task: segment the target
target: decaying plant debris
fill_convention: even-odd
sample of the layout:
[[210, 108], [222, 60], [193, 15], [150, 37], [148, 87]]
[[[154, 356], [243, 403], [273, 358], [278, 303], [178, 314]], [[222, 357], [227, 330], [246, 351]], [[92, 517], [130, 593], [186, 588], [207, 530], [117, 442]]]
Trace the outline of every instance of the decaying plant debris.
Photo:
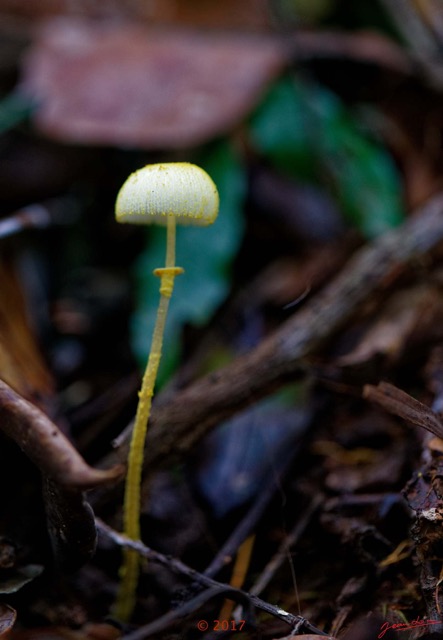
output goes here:
[[[439, 638], [443, 633], [443, 255], [441, 13], [438, 3], [382, 2], [371, 25], [355, 5], [326, 2], [314, 9], [250, 0], [240, 11], [181, 0], [148, 11], [142, 2], [85, 4], [79, 17], [67, 3], [9, 3], [0, 1], [1, 88], [0, 209], [0, 634], [11, 640], [116, 640], [225, 638], [368, 640], [375, 638]], [[140, 272], [157, 250], [155, 234], [144, 237], [114, 225], [114, 199], [123, 177], [145, 163], [176, 161], [204, 162], [219, 176], [227, 223], [218, 230], [220, 245], [201, 249], [218, 256], [199, 293], [203, 299], [213, 283], [218, 294], [197, 320], [184, 312], [164, 346], [172, 352], [154, 403], [145, 449], [141, 542], [122, 536], [122, 491], [126, 457], [140, 373], [130, 338], [139, 312]], [[133, 618], [125, 625], [112, 617], [124, 547], [135, 549], [144, 561]], [[293, 174], [298, 160], [285, 145], [276, 151], [260, 107], [274, 86], [273, 99], [293, 109], [274, 112], [302, 157], [300, 177]], [[379, 211], [385, 201], [375, 198], [390, 166], [400, 185], [403, 220]], [[283, 98], [292, 84], [307, 115], [299, 138], [289, 131], [298, 113]], [[369, 183], [353, 173], [358, 195], [339, 174], [353, 169], [351, 148], [368, 171]], [[376, 236], [366, 219], [372, 207], [386, 228]], [[384, 194], [393, 207], [399, 201]]]

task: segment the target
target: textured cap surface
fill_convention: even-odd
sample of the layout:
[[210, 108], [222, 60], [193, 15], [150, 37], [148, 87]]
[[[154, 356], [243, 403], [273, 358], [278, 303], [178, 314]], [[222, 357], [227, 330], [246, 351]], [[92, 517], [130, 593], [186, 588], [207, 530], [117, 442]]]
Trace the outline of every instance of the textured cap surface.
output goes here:
[[131, 174], [120, 190], [116, 202], [116, 218], [118, 222], [140, 224], [166, 224], [167, 216], [174, 215], [178, 224], [203, 226], [212, 224], [217, 216], [219, 207], [219, 196], [215, 184], [206, 172], [198, 166], [188, 163], [160, 163], [146, 166]]

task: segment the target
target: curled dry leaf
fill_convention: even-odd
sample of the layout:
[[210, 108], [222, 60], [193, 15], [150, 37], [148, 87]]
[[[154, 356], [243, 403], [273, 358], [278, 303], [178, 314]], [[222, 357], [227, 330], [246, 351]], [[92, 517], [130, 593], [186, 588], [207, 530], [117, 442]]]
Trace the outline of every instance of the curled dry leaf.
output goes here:
[[40, 470], [56, 482], [71, 488], [84, 489], [92, 488], [117, 479], [121, 476], [123, 469], [122, 465], [115, 466], [107, 470], [98, 470], [89, 466], [75, 449], [66, 437], [48, 417], [34, 405], [25, 400], [4, 382], [0, 380], [0, 430], [15, 442]]
[[376, 386], [370, 385], [365, 385], [363, 395], [367, 399], [380, 406], [387, 411], [413, 424], [423, 428], [440, 438], [443, 438], [443, 422], [440, 417], [429, 408], [405, 392], [388, 383], [382, 382]]
[[118, 27], [81, 21], [59, 19], [47, 22], [29, 53], [23, 66], [22, 91], [36, 101], [35, 121], [38, 128], [51, 137], [78, 143], [122, 145], [151, 148], [182, 148], [197, 145], [224, 133], [242, 120], [255, 104], [268, 83], [283, 67], [286, 57], [283, 46], [275, 39], [262, 35], [232, 35], [179, 30], [165, 31], [146, 30], [135, 26]]

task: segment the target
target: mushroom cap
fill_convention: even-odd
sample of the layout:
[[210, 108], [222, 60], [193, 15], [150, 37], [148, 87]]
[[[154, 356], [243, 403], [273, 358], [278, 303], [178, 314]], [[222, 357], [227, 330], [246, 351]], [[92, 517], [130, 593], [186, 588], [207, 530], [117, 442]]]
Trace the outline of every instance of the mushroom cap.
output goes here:
[[189, 163], [181, 162], [179, 163], [164, 163], [148, 165], [131, 174], [121, 188], [118, 194], [116, 204], [116, 220], [123, 223], [146, 224], [156, 223], [166, 225], [168, 216], [174, 216], [178, 224], [204, 226], [212, 224], [217, 217], [219, 206], [219, 197], [217, 189], [213, 181], [205, 171], [199, 167]]

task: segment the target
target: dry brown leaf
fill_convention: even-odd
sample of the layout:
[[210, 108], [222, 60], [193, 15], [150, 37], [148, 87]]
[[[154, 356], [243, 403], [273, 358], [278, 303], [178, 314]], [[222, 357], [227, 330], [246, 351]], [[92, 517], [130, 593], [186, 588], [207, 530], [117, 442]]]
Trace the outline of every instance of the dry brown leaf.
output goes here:
[[0, 263], [0, 378], [4, 380], [23, 396], [30, 398], [37, 396], [46, 397], [51, 394], [53, 387], [53, 382], [39, 351], [27, 319], [26, 305], [22, 292], [20, 283], [11, 265], [3, 259]]
[[370, 385], [365, 385], [363, 392], [363, 396], [367, 399], [377, 404], [387, 411], [415, 425], [422, 427], [438, 437], [443, 439], [443, 423], [441, 418], [427, 406], [418, 401], [407, 393], [388, 383], [382, 382], [376, 386]]
[[39, 129], [49, 136], [69, 142], [154, 148], [184, 148], [200, 144], [227, 132], [244, 118], [259, 99], [267, 85], [285, 65], [284, 47], [275, 39], [265, 36], [239, 35], [179, 30], [168, 31], [146, 30], [136, 26], [115, 27], [108, 24], [59, 19], [49, 21], [41, 30], [24, 63], [21, 89], [36, 101], [35, 123]]
[[149, 22], [186, 24], [190, 25], [209, 26], [225, 28], [265, 28], [270, 26], [271, 20], [269, 2], [265, 0], [225, 0], [221, 3], [210, 0], [170, 0], [166, 2], [158, 2], [147, 5], [146, 0], [138, 0], [139, 15]]

